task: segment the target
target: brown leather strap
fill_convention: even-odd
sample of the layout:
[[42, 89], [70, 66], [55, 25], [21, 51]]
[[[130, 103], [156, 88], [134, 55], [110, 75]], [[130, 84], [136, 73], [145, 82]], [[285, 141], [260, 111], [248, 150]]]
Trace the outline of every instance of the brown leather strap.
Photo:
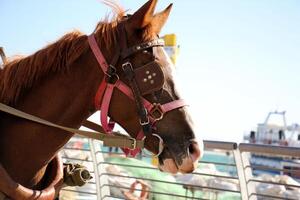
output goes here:
[[148, 135], [151, 134], [150, 123], [148, 116], [147, 110], [144, 105], [142, 101], [141, 94], [136, 81], [135, 76], [133, 69], [133, 68], [130, 62], [127, 62], [122, 65], [122, 66], [124, 73], [129, 82], [130, 86], [132, 90], [132, 94], [133, 94], [137, 109], [140, 120], [140, 123], [143, 128], [144, 134]]
[[72, 133], [85, 137], [103, 141], [104, 146], [110, 146], [126, 148], [134, 149], [137, 148], [144, 148], [144, 141], [142, 140], [137, 140], [133, 138], [125, 136], [117, 135], [106, 135], [99, 130], [104, 130], [99, 126], [95, 126], [95, 124], [91, 122], [85, 122], [85, 125], [87, 125], [87, 128], [90, 128], [98, 130], [97, 132], [87, 131], [75, 129], [55, 124], [46, 120], [40, 118], [21, 111], [1, 103], [0, 104], [0, 111], [2, 111], [15, 116], [35, 122], [41, 124], [51, 127], [53, 127]]
[[126, 58], [135, 53], [139, 51], [141, 51], [147, 49], [151, 47], [164, 46], [164, 40], [162, 39], [154, 39], [156, 40], [152, 40], [148, 42], [147, 42], [131, 47], [123, 49], [121, 53], [122, 58]]
[[[124, 26], [122, 30], [124, 33], [120, 39], [120, 43], [121, 47], [123, 50], [121, 54], [123, 58], [123, 61], [122, 68], [126, 78], [129, 82], [130, 88], [131, 88], [134, 99], [138, 113], [140, 122], [141, 127], [142, 125], [143, 133], [147, 136], [152, 135], [152, 131], [150, 123], [148, 116], [147, 110], [144, 105], [142, 101], [142, 97], [138, 86], [135, 77], [134, 70], [129, 58], [127, 57], [133, 53], [139, 51], [139, 48], [134, 48], [137, 46], [131, 47], [133, 48], [128, 48], [127, 39], [126, 41], [127, 36], [127, 32]], [[147, 46], [146, 43], [142, 43], [139, 47], [146, 46]], [[125, 52], [131, 53], [127, 55], [123, 55], [124, 53]], [[149, 48], [150, 46], [146, 47]]]

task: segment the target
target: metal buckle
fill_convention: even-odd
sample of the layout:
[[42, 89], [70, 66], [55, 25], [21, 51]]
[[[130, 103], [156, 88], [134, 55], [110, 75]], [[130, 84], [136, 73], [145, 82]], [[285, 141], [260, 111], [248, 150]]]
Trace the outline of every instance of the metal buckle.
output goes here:
[[148, 116], [148, 112], [146, 108], [144, 108], [145, 114], [147, 116], [147, 120], [148, 121], [142, 122], [140, 118], [139, 121], [140, 125], [144, 126], [145, 125], [149, 124], [150, 122], [150, 120]]
[[119, 77], [117, 74], [114, 74], [106, 77], [106, 82], [112, 84], [112, 85], [116, 85], [116, 84], [120, 78]]
[[145, 125], [149, 124], [150, 122], [149, 117], [147, 117], [147, 121], [143, 122], [142, 122], [140, 118], [139, 121], [140, 125], [144, 126]]
[[116, 69], [113, 65], [109, 65], [109, 67], [105, 72], [104, 70], [104, 74], [106, 74], [106, 76], [110, 77], [114, 74], [116, 74]]
[[150, 116], [156, 121], [158, 121], [162, 119], [164, 115], [163, 108], [162, 110], [161, 104], [157, 103], [153, 103], [153, 107], [150, 112]]
[[115, 72], [117, 72], [115, 67], [111, 65], [109, 65], [109, 69], [105, 72], [106, 76], [106, 81], [111, 84], [115, 85], [118, 81], [120, 79], [117, 73]]
[[135, 138], [129, 138], [132, 142], [131, 147], [128, 149], [132, 150], [136, 149], [137, 142]]
[[127, 66], [129, 66], [133, 72], [133, 68], [131, 63], [130, 62], [126, 62], [122, 64], [122, 66], [123, 72]]
[[109, 66], [109, 70], [111, 70], [110, 73], [111, 74], [116, 74], [117, 72], [116, 67], [110, 64]]

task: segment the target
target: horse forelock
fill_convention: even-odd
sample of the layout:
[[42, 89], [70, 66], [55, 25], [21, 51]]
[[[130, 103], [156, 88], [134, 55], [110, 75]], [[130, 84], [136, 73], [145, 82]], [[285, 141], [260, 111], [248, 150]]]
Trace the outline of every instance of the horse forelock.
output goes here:
[[123, 8], [117, 1], [111, 0], [101, 0], [101, 2], [110, 7], [112, 11], [111, 13], [107, 14], [105, 18], [98, 23], [95, 29], [94, 33], [97, 35], [101, 35], [102, 41], [101, 40], [98, 41], [100, 45], [102, 43], [100, 42], [105, 41], [105, 46], [107, 47], [118, 42], [118, 38], [117, 37], [118, 33], [116, 28], [118, 24], [121, 20], [125, 14], [125, 10]]
[[110, 7], [111, 8], [114, 15], [114, 19], [118, 18], [122, 18], [125, 13], [125, 12], [124, 8], [120, 5], [118, 1], [114, 0], [100, 0], [102, 3]]

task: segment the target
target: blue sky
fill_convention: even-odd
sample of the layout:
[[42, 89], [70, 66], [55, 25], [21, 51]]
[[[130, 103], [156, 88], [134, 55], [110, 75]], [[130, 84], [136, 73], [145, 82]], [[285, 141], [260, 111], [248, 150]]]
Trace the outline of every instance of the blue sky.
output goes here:
[[[274, 110], [286, 110], [288, 123], [296, 122], [300, 123], [300, 65], [300, 1], [294, 0], [230, 0], [226, 1], [218, 0], [159, 0], [157, 10], [162, 10], [170, 3], [174, 3], [171, 15], [161, 34], [172, 33], [177, 34], [180, 51], [177, 66], [177, 72], [181, 92], [190, 104], [190, 108], [197, 126], [198, 133], [205, 139], [232, 141], [241, 141], [244, 131], [250, 130], [259, 122], [263, 122], [268, 112]], [[110, 9], [96, 0], [53, 0], [49, 1], [29, 0], [2, 0], [0, 4], [1, 29], [0, 34], [0, 46], [4, 46], [8, 56], [16, 54], [29, 54], [54, 41], [67, 32], [78, 29], [88, 34], [92, 32], [97, 22], [102, 19], [109, 13]], [[145, 2], [140, 0], [122, 0], [121, 4], [127, 9], [132, 12]]]

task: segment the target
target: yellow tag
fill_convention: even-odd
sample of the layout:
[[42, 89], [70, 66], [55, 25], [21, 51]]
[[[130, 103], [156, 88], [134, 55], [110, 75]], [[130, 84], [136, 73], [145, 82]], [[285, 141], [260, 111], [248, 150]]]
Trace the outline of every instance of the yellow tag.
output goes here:
[[157, 166], [158, 166], [159, 160], [158, 162], [158, 157], [156, 157], [152, 156], [152, 160], [151, 161], [152, 165]]
[[165, 43], [165, 47], [164, 48], [174, 65], [175, 63], [176, 65], [177, 56], [179, 52], [179, 46], [177, 46], [177, 39], [175, 34], [168, 34], [162, 37], [163, 38]]

